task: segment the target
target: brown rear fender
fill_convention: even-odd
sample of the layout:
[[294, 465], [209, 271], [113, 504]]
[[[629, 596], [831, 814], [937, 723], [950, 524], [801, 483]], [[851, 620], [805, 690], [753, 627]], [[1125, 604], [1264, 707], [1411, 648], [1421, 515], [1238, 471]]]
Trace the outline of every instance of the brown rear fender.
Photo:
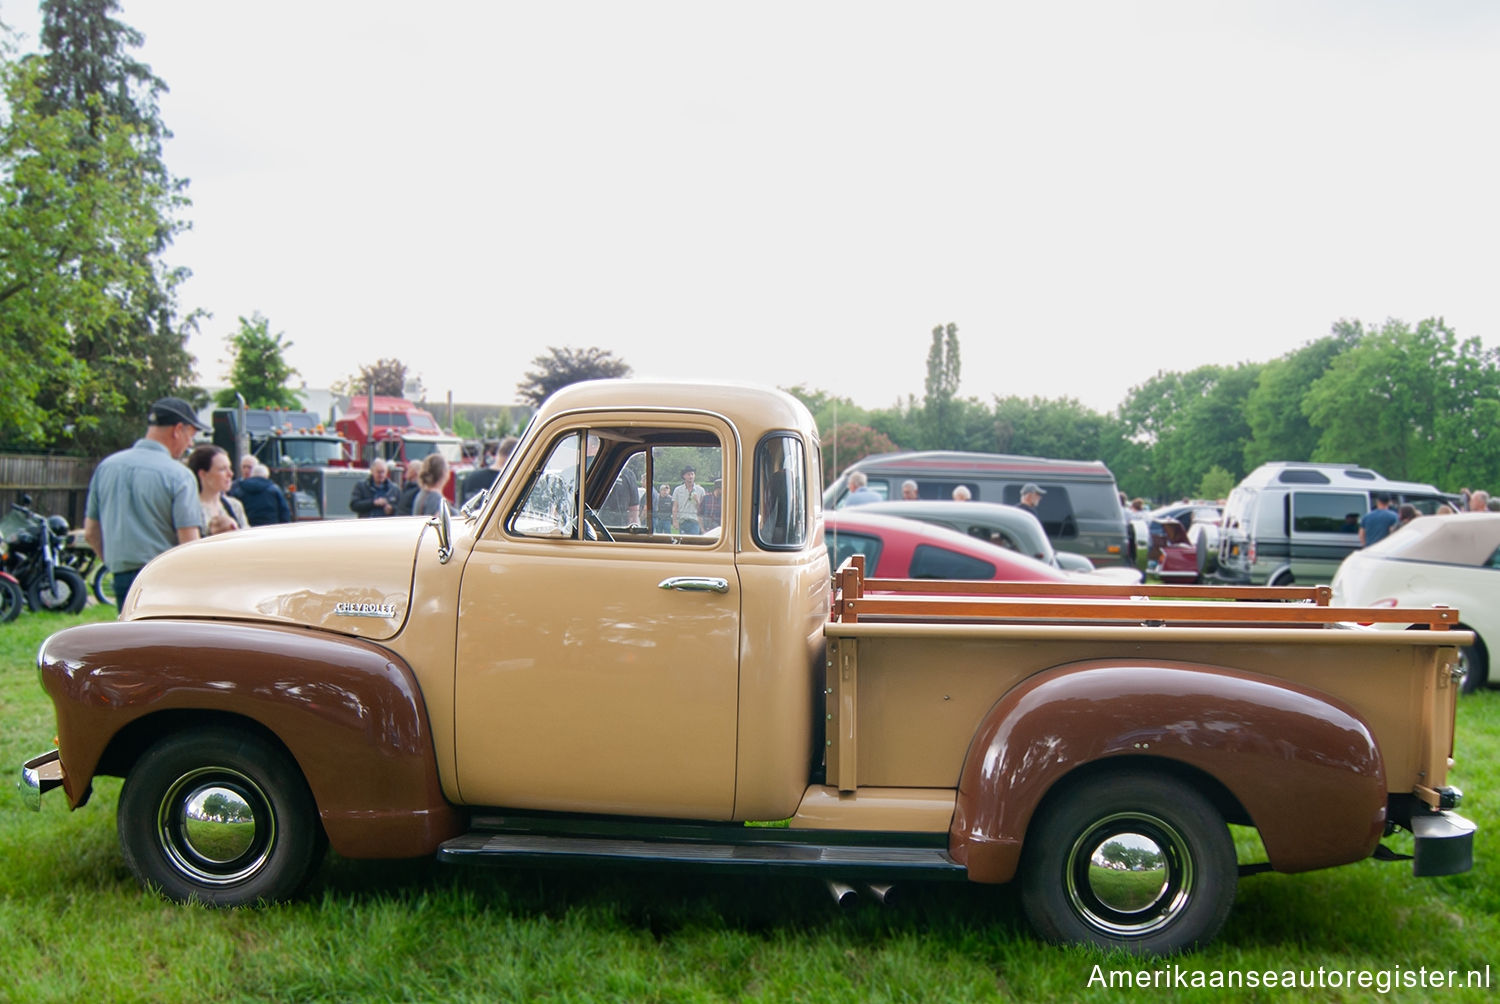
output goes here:
[[95, 774], [125, 774], [141, 752], [168, 731], [231, 718], [246, 721], [276, 738], [296, 760], [310, 787], [332, 848], [345, 857], [404, 857], [432, 853], [441, 841], [462, 831], [463, 814], [443, 798], [426, 710], [414, 673], [400, 657], [372, 642], [297, 628], [208, 621], [144, 620], [80, 626], [54, 634], [38, 655], [42, 683], [55, 704], [68, 799], [74, 807], [83, 803]]
[[1208, 778], [1257, 826], [1273, 869], [1292, 873], [1360, 860], [1373, 853], [1385, 825], [1386, 789], [1384, 765], [1369, 726], [1351, 709], [1326, 694], [1283, 681], [1230, 669], [1171, 662], [1112, 661], [1072, 664], [1034, 675], [1005, 695], [988, 713], [966, 755], [950, 835], [950, 851], [976, 881], [1005, 882], [1014, 877], [1025, 835], [1037, 808], [1054, 786], [1082, 768], [1097, 770], [1154, 763], [1175, 773]]

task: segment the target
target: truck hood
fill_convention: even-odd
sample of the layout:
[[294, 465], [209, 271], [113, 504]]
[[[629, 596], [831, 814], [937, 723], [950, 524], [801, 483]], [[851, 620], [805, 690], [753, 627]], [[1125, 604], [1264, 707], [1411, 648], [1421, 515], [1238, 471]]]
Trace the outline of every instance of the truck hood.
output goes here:
[[415, 554], [427, 521], [411, 517], [300, 523], [235, 531], [175, 547], [154, 559], [138, 574], [121, 619], [174, 618], [207, 618], [262, 621], [306, 626], [377, 640], [394, 637], [406, 619], [411, 594]]

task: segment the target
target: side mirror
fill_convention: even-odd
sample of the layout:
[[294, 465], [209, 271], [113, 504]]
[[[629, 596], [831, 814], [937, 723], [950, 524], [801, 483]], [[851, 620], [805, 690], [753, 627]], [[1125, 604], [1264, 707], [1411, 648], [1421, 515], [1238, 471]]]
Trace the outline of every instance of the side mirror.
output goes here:
[[452, 534], [451, 513], [446, 499], [440, 499], [439, 503], [440, 507], [439, 512], [435, 517], [437, 529], [438, 543], [438, 553], [440, 564], [446, 564], [451, 558], [453, 553], [452, 542]]

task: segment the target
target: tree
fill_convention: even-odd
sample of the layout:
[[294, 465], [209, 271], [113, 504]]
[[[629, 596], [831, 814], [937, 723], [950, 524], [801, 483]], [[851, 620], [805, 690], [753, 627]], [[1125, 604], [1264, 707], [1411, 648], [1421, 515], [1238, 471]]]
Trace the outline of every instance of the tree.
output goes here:
[[955, 448], [954, 422], [956, 410], [954, 403], [960, 381], [961, 365], [956, 323], [933, 327], [928, 356], [923, 405], [925, 446], [929, 449]]
[[336, 383], [332, 389], [336, 392], [352, 396], [372, 393], [383, 396], [421, 398], [425, 392], [419, 379], [414, 379], [408, 384], [408, 366], [396, 358], [381, 358], [374, 363], [361, 366], [357, 374]]
[[[18, 106], [12, 98], [12, 115], [35, 116], [64, 143], [48, 166], [49, 179], [39, 188], [22, 188], [22, 208], [29, 213], [60, 209], [78, 228], [50, 233], [69, 268], [59, 278], [72, 289], [34, 301], [30, 315], [49, 315], [52, 328], [62, 328], [74, 366], [54, 373], [39, 386], [35, 404], [53, 420], [52, 442], [67, 438], [67, 428], [78, 446], [99, 453], [134, 439], [150, 401], [169, 393], [192, 397], [192, 358], [185, 345], [200, 315], [178, 316], [177, 290], [188, 272], [165, 264], [162, 255], [185, 225], [177, 215], [187, 207], [186, 182], [172, 177], [161, 158], [162, 144], [171, 134], [160, 121], [157, 98], [166, 86], [128, 52], [144, 41], [138, 32], [109, 16], [119, 8], [115, 0], [43, 0], [41, 38], [45, 54]], [[82, 300], [88, 308], [79, 314], [70, 309]]]
[[822, 437], [823, 471], [823, 488], [829, 487], [841, 471], [864, 457], [897, 451], [895, 444], [882, 434], [868, 426], [853, 422], [844, 422]]
[[217, 394], [217, 403], [222, 406], [235, 405], [237, 393], [250, 408], [284, 409], [298, 408], [301, 404], [300, 396], [286, 385], [297, 372], [284, 360], [284, 352], [292, 347], [292, 342], [283, 341], [284, 333], [270, 334], [268, 319], [256, 311], [250, 319], [239, 317], [239, 330], [226, 338], [230, 353], [229, 387]]
[[1214, 466], [1207, 471], [1200, 482], [1196, 495], [1198, 499], [1226, 499], [1237, 483], [1237, 478], [1222, 467]]
[[1359, 321], [1340, 320], [1333, 325], [1331, 333], [1265, 365], [1255, 386], [1244, 404], [1250, 433], [1245, 449], [1245, 466], [1247, 470], [1269, 461], [1282, 460], [1311, 460], [1317, 448], [1319, 433], [1312, 425], [1303, 410], [1303, 402], [1311, 385], [1324, 374], [1339, 355], [1358, 344], [1364, 333]]
[[518, 399], [537, 408], [553, 393], [563, 387], [585, 380], [628, 377], [632, 368], [622, 360], [616, 359], [611, 352], [594, 347], [579, 349], [550, 347], [547, 354], [532, 359], [533, 369], [528, 371], [517, 387]]
[[1492, 482], [1500, 468], [1500, 443], [1492, 433], [1500, 414], [1500, 358], [1474, 338], [1461, 341], [1441, 318], [1429, 318], [1413, 328], [1398, 320], [1389, 320], [1338, 357], [1308, 391], [1302, 408], [1320, 437], [1314, 459], [1367, 465], [1390, 477], [1433, 483], [1439, 486]]

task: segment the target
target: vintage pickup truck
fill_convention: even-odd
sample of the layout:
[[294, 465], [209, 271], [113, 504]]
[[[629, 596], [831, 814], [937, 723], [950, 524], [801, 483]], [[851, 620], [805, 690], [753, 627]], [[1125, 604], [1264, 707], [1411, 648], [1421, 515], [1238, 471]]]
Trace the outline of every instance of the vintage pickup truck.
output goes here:
[[[123, 855], [140, 880], [174, 899], [230, 906], [295, 895], [329, 846], [350, 859], [434, 855], [450, 861], [637, 863], [801, 874], [879, 889], [896, 880], [1018, 881], [1026, 914], [1045, 938], [1164, 954], [1211, 939], [1230, 910], [1239, 874], [1266, 869], [1295, 873], [1384, 855], [1383, 834], [1411, 829], [1415, 874], [1443, 876], [1471, 867], [1473, 825], [1453, 812], [1460, 795], [1446, 784], [1453, 741], [1457, 610], [1430, 610], [1419, 633], [1359, 628], [1396, 611], [1331, 609], [1326, 590], [1217, 590], [1216, 599], [1302, 602], [1188, 602], [1196, 587], [1091, 586], [960, 582], [864, 580], [860, 563], [830, 570], [821, 514], [819, 442], [811, 415], [791, 396], [760, 389], [601, 381], [565, 388], [543, 406], [496, 485], [459, 514], [253, 529], [174, 548], [139, 575], [119, 621], [61, 630], [39, 651], [40, 680], [56, 707], [58, 748], [22, 766], [22, 789], [34, 803], [56, 786], [79, 808], [97, 775], [124, 776], [116, 817]], [[1267, 861], [1239, 865], [1227, 822], [1257, 827]]]

